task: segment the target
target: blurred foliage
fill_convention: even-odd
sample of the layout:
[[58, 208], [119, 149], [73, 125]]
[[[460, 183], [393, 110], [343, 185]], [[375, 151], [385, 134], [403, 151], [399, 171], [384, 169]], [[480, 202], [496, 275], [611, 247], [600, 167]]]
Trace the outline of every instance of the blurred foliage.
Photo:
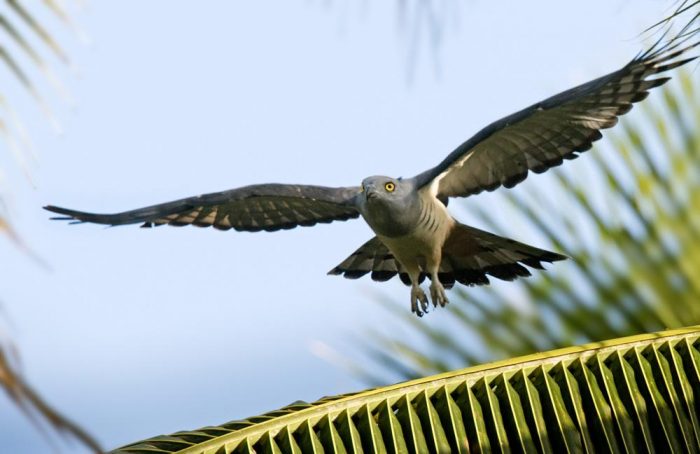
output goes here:
[[[401, 38], [406, 68], [406, 82], [410, 84], [415, 78], [417, 69], [422, 61], [428, 60], [435, 77], [439, 77], [442, 65], [440, 61], [441, 50], [450, 33], [456, 34], [459, 29], [459, 22], [462, 15], [463, 1], [457, 0], [394, 0], [396, 13], [396, 24], [398, 33]], [[337, 0], [315, 0], [328, 8], [332, 7], [340, 15], [339, 20], [345, 22], [350, 17], [356, 14], [361, 18], [374, 7], [378, 7], [370, 2], [357, 2], [350, 0], [341, 1]]]
[[[0, 89], [0, 134], [21, 167], [27, 174], [26, 157], [31, 150], [31, 141], [19, 115], [12, 105], [23, 91], [30, 96], [56, 130], [60, 129], [36, 82], [42, 81], [50, 86], [66, 101], [70, 101], [70, 97], [53, 71], [48, 58], [56, 59], [66, 66], [70, 65], [67, 55], [43, 23], [47, 17], [54, 18], [74, 31], [79, 33], [62, 3], [56, 0], [46, 0], [40, 3], [24, 2], [17, 0], [6, 0], [0, 9], [0, 28], [3, 38], [0, 42], [0, 66], [11, 76]], [[19, 366], [19, 353], [14, 345], [8, 338], [7, 330], [0, 327], [0, 354], [0, 386], [23, 413], [42, 431], [47, 425], [62, 434], [76, 439], [95, 452], [100, 452], [100, 448], [94, 439], [81, 428], [51, 407], [28, 383]], [[31, 258], [40, 261], [22, 241], [10, 222], [0, 187], [0, 233], [4, 233], [18, 248]]]
[[[511, 283], [481, 288], [454, 288], [446, 324], [434, 327], [415, 318], [400, 304], [385, 304], [405, 329], [400, 338], [386, 332], [373, 332], [364, 346], [376, 364], [359, 368], [369, 383], [385, 383], [388, 377], [414, 378], [497, 359], [606, 339], [700, 323], [700, 87], [695, 73], [678, 71], [673, 82], [637, 108], [642, 111], [624, 118], [619, 126], [607, 134], [608, 143], [584, 154], [578, 161], [553, 170], [548, 184], [541, 184], [546, 177], [534, 177], [513, 191], [500, 191], [501, 205], [508, 207], [497, 214], [470, 204], [470, 212], [493, 232], [522, 240], [522, 228], [537, 232], [557, 250], [568, 254], [572, 260], [553, 265], [549, 271], [533, 273], [533, 277]], [[546, 247], [540, 240], [533, 243]]]
[[[25, 380], [18, 365], [18, 354], [14, 345], [6, 343], [0, 343], [0, 385], [10, 398], [25, 415], [42, 431], [45, 423], [58, 432], [72, 437], [78, 440], [94, 452], [102, 452], [98, 443], [83, 429], [52, 408]], [[37, 419], [38, 415], [42, 420]]]
[[[68, 67], [70, 62], [65, 52], [43, 24], [44, 17], [37, 19], [37, 13], [56, 18], [73, 30], [77, 31], [62, 3], [55, 0], [47, 0], [36, 6], [17, 0], [7, 0], [0, 5], [0, 28], [3, 38], [0, 42], [0, 66], [9, 77], [3, 79], [3, 86], [0, 86], [0, 135], [17, 162], [28, 176], [27, 157], [31, 155], [31, 141], [27, 130], [13, 104], [23, 95], [29, 95], [55, 129], [59, 131], [60, 127], [43, 95], [38, 82], [42, 81], [50, 86], [66, 101], [70, 101], [70, 97], [51, 67], [49, 58], [56, 59]], [[2, 197], [3, 189], [0, 185], [0, 229], [0, 233], [10, 233], [9, 238], [14, 240], [19, 237], [12, 231]], [[0, 168], [0, 178], [4, 169]]]
[[674, 11], [667, 17], [647, 29], [646, 31], [656, 30], [664, 27], [669, 28], [673, 26], [676, 21], [685, 22], [681, 29], [678, 31], [680, 35], [692, 34], [700, 25], [700, 0], [677, 0], [675, 4], [676, 5]]

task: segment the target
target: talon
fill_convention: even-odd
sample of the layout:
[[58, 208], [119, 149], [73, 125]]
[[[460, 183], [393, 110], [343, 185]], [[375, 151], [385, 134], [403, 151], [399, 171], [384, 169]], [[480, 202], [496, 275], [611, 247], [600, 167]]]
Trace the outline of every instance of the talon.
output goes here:
[[423, 311], [427, 313], [428, 311], [429, 305], [429, 301], [426, 295], [423, 293], [424, 294], [420, 295], [420, 299], [422, 308]]
[[445, 293], [444, 287], [438, 282], [433, 282], [430, 287], [431, 298], [435, 308], [438, 304], [442, 307], [449, 303], [449, 301]]
[[419, 309], [417, 304], [414, 300], [412, 303], [412, 307], [411, 308], [413, 313], [415, 313], [418, 317], [422, 317], [423, 316], [423, 312]]
[[[415, 287], [411, 289], [411, 309], [417, 316], [422, 317], [426, 313], [429, 306], [428, 299], [423, 290], [419, 287]], [[419, 307], [418, 303], [420, 303], [420, 309]]]

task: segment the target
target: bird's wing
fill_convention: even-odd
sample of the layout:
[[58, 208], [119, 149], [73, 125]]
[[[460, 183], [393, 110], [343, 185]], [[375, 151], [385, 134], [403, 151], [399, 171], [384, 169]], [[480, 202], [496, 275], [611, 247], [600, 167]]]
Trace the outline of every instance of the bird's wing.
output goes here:
[[44, 209], [63, 215], [51, 219], [114, 225], [142, 223], [144, 228], [166, 224], [178, 226], [191, 225], [206, 227], [211, 226], [223, 230], [233, 229], [241, 231], [272, 231], [354, 218], [358, 217], [359, 213], [354, 204], [354, 197], [360, 192], [359, 187], [334, 188], [317, 186], [277, 184], [263, 184], [243, 187], [227, 191], [197, 196], [115, 214], [97, 214], [72, 210], [49, 205]]
[[619, 70], [559, 94], [493, 123], [462, 144], [437, 166], [414, 177], [419, 188], [428, 188], [438, 197], [466, 197], [486, 190], [491, 191], [501, 186], [512, 187], [525, 179], [529, 171], [541, 173], [554, 166], [561, 165], [563, 159], [572, 159], [592, 147], [592, 143], [601, 138], [600, 130], [612, 127], [617, 123], [618, 117], [628, 112], [634, 103], [646, 98], [650, 89], [663, 84], [671, 78], [646, 79], [650, 76], [681, 66], [697, 57], [682, 59], [681, 55], [698, 46], [700, 42], [681, 48], [682, 40], [675, 39], [664, 45], [657, 44]]

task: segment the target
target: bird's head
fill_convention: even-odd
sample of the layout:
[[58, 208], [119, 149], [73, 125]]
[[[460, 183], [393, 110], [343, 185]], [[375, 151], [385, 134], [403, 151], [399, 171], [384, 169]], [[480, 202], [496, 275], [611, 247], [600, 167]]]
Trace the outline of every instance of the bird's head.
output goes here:
[[400, 178], [393, 178], [386, 176], [374, 176], [363, 179], [361, 186], [361, 191], [367, 203], [372, 204], [394, 204], [405, 198], [413, 193], [412, 186]]
[[375, 232], [387, 236], [398, 236], [408, 233], [415, 225], [417, 216], [420, 211], [418, 208], [419, 202], [413, 179], [406, 180], [384, 176], [373, 176], [362, 180], [360, 199], [360, 211], [362, 215]]

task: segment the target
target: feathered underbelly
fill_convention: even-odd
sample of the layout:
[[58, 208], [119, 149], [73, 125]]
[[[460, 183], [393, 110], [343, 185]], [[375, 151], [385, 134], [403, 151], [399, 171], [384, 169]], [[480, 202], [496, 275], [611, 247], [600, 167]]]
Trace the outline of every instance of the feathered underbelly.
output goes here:
[[427, 261], [435, 260], [439, 262], [443, 245], [455, 222], [441, 203], [434, 199], [423, 204], [419, 218], [414, 229], [408, 234], [396, 237], [389, 237], [378, 234], [378, 238], [385, 244], [396, 258], [405, 266], [411, 267], [412, 264], [417, 264], [421, 268], [425, 268]]

